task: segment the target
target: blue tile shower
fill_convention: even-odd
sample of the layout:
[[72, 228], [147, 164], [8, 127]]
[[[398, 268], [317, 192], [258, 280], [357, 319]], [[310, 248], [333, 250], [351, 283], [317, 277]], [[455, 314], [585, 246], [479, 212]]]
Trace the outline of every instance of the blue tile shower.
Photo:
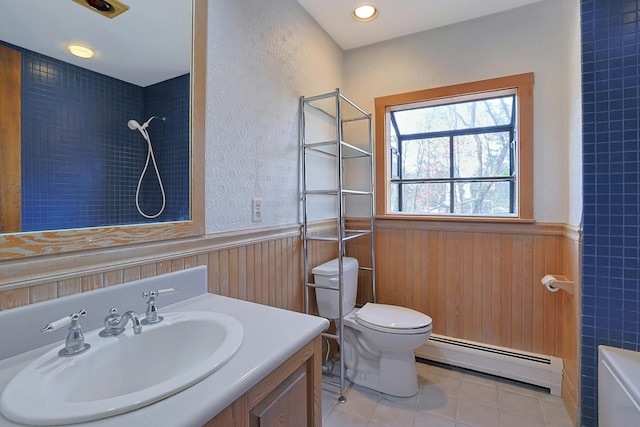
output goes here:
[[[144, 119], [152, 116], [165, 117], [166, 121], [153, 123], [148, 129], [155, 150], [159, 151], [158, 166], [162, 175], [162, 180], [171, 185], [165, 185], [167, 204], [164, 212], [160, 218], [170, 218], [170, 220], [189, 220], [190, 170], [190, 146], [189, 142], [190, 128], [190, 80], [189, 75], [184, 75], [149, 86], [144, 88]], [[160, 197], [159, 188], [153, 179], [146, 179], [144, 189], [149, 198], [149, 205], [158, 207], [158, 201]]]
[[[20, 51], [22, 55], [21, 90], [22, 114], [21, 132], [22, 202], [22, 231], [32, 231], [149, 222], [136, 210], [135, 197], [136, 187], [147, 157], [147, 144], [139, 132], [132, 132], [127, 126], [127, 120], [135, 119], [142, 123], [152, 116], [166, 117], [166, 121], [155, 121], [148, 127], [167, 198], [165, 211], [154, 221], [189, 220], [190, 145], [189, 138], [190, 75], [186, 74], [144, 88], [14, 46], [0, 42], [4, 45]], [[155, 173], [151, 165], [142, 182], [140, 205], [146, 210], [156, 212], [161, 205], [161, 193]]]
[[640, 351], [640, 273], [639, 268], [640, 226], [640, 137], [640, 74], [640, 2], [627, 0], [581, 0], [583, 131], [583, 195], [584, 203], [582, 330], [581, 361], [581, 415], [583, 427], [597, 426], [597, 347], [602, 344]]

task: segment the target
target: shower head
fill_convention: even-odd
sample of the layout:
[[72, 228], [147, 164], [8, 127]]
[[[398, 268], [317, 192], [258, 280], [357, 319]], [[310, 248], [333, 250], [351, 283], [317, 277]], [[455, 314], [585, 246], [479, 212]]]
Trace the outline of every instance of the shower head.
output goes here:
[[146, 129], [149, 125], [149, 124], [152, 120], [157, 118], [162, 120], [164, 121], [167, 119], [164, 117], [152, 116], [142, 125], [138, 124], [140, 123], [133, 119], [132, 119], [127, 122], [128, 127], [132, 130], [137, 130], [135, 129], [141, 130]]
[[141, 127], [139, 123], [136, 120], [130, 119], [127, 124], [130, 129], [133, 130], [140, 129]]

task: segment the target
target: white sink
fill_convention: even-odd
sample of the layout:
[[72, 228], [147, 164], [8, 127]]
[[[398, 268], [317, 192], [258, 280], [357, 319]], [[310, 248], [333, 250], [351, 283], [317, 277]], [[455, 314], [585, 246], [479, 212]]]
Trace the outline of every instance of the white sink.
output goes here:
[[187, 388], [211, 374], [231, 358], [242, 344], [243, 328], [239, 321], [225, 314], [209, 312], [181, 312], [177, 313], [163, 313], [164, 320], [157, 324], [144, 326], [140, 335], [134, 335], [131, 325], [120, 336], [108, 338], [98, 337], [99, 329], [85, 334], [85, 341], [92, 347], [84, 353], [70, 357], [58, 357], [59, 346], [35, 360], [16, 375], [6, 387], [0, 399], [0, 410], [5, 417], [16, 422], [33, 425], [62, 425], [95, 420], [119, 414], [143, 407]]

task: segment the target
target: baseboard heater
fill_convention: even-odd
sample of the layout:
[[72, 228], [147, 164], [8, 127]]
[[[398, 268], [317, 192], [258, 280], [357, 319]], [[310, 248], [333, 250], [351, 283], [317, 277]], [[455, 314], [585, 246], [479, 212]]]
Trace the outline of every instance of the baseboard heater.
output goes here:
[[429, 340], [415, 351], [415, 355], [420, 358], [496, 376], [549, 389], [551, 394], [557, 396], [561, 396], [563, 363], [561, 358], [543, 355], [469, 341], [435, 334], [431, 334]]

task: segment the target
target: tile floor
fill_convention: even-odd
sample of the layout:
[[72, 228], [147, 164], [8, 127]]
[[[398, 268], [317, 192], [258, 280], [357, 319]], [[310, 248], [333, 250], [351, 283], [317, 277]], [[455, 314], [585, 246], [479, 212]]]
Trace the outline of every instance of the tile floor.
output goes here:
[[338, 388], [330, 384], [323, 383], [323, 427], [465, 427], [469, 426], [490, 427], [571, 427], [572, 424], [561, 399], [547, 393], [504, 381], [455, 369], [418, 363], [418, 370], [420, 391], [417, 395], [409, 398], [401, 398], [385, 395], [350, 383], [345, 393], [348, 402], [342, 404], [337, 402]]

